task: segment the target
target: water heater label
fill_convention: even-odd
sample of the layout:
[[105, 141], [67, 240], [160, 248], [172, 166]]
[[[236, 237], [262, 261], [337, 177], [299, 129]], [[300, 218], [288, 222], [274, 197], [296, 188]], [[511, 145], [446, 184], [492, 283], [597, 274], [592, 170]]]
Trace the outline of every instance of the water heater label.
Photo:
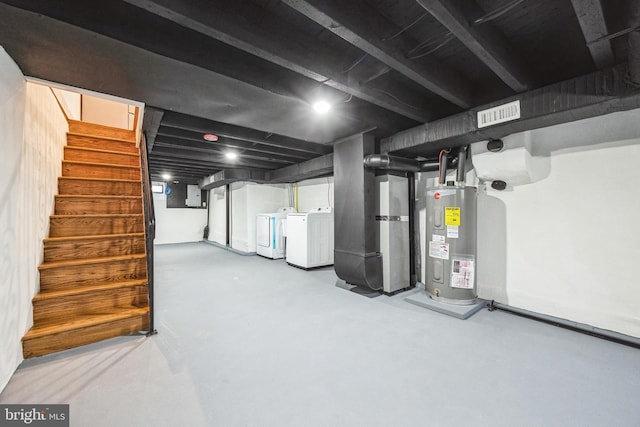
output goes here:
[[450, 238], [458, 238], [459, 236], [459, 227], [457, 226], [447, 226], [447, 237]]
[[445, 207], [445, 226], [461, 226], [461, 207]]
[[466, 259], [457, 259], [453, 258], [451, 264], [452, 268], [451, 275], [450, 287], [466, 289], [473, 289], [474, 285], [474, 261]]
[[443, 259], [448, 260], [449, 258], [449, 244], [435, 241], [431, 241], [429, 244], [429, 256], [435, 258]]
[[441, 235], [432, 234], [432, 242], [446, 243], [445, 242], [445, 236]]

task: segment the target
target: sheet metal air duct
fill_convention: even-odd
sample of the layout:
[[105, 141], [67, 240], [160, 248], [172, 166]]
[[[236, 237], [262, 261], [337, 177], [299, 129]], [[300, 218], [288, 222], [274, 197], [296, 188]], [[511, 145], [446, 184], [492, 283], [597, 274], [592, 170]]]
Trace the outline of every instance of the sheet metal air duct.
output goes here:
[[[380, 151], [406, 156], [437, 147], [455, 147], [466, 146], [479, 141], [502, 138], [506, 135], [602, 115], [618, 111], [625, 111], [640, 107], [640, 91], [629, 80], [640, 81], [640, 46], [640, 34], [635, 30], [628, 39], [634, 53], [630, 53], [629, 64], [620, 64], [614, 67], [553, 84], [498, 101], [403, 131], [381, 141]], [[477, 127], [477, 113], [482, 110], [514, 101], [519, 101], [521, 115], [519, 119], [481, 128]], [[628, 71], [628, 78], [624, 77]]]
[[334, 267], [338, 277], [353, 285], [365, 286], [376, 291], [383, 288], [382, 271], [382, 260], [379, 251], [379, 232], [376, 220], [377, 202], [377, 190], [374, 170], [363, 167], [363, 160], [365, 156], [375, 153], [375, 143], [373, 135], [366, 133], [352, 136], [335, 144], [334, 153], [335, 210], [335, 246]]

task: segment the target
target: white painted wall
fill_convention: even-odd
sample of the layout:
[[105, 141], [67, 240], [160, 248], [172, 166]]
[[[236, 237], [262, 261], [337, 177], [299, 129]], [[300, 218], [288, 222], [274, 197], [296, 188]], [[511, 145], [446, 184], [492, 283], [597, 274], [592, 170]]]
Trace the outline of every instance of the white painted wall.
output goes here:
[[37, 267], [42, 261], [42, 241], [48, 234], [49, 216], [53, 211], [54, 195], [57, 191], [57, 179], [61, 172], [61, 163], [68, 125], [49, 87], [33, 84], [26, 84], [21, 72], [4, 50], [0, 48], [0, 153], [0, 195], [2, 202], [0, 209], [0, 391], [5, 387], [15, 369], [22, 360], [21, 338], [32, 325], [31, 299], [39, 291], [39, 279]]
[[298, 212], [307, 212], [314, 208], [323, 207], [334, 207], [334, 195], [333, 191], [334, 187], [333, 175], [329, 177], [317, 178], [302, 181], [298, 183]]
[[239, 251], [250, 253], [256, 252], [256, 214], [275, 212], [278, 208], [288, 205], [288, 199], [286, 185], [270, 184], [260, 184], [244, 182], [240, 182], [231, 184], [231, 247]]
[[210, 228], [208, 240], [222, 245], [226, 245], [226, 223], [227, 219], [226, 204], [226, 187], [222, 186], [209, 191], [209, 226]]
[[163, 194], [154, 193], [154, 207], [156, 219], [156, 236], [154, 242], [156, 244], [163, 244], [193, 242], [198, 242], [203, 240], [203, 234], [207, 221], [207, 209], [181, 208], [166, 208], [166, 196]]
[[640, 232], [640, 149], [640, 109], [547, 128], [533, 133], [535, 156], [549, 156], [550, 171], [547, 177], [531, 184], [514, 187], [512, 191], [498, 192], [491, 189], [480, 193], [479, 207], [478, 280], [480, 296], [497, 300], [518, 307], [575, 321], [640, 338], [640, 277], [636, 266], [640, 257], [640, 245], [636, 242]]
[[89, 95], [82, 95], [82, 121], [131, 130], [133, 129], [133, 117], [134, 107], [121, 102]]
[[69, 119], [74, 120], [81, 120], [81, 93], [73, 92], [59, 88], [52, 88], [61, 106]]

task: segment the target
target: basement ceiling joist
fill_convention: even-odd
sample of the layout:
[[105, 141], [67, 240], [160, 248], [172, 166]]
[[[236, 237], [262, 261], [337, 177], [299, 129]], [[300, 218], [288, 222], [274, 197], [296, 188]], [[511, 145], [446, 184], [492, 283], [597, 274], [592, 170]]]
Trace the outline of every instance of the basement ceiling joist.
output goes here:
[[274, 147], [285, 148], [289, 150], [296, 151], [318, 155], [325, 154], [332, 151], [331, 145], [325, 145], [257, 130], [234, 125], [172, 112], [166, 112], [161, 123], [164, 126], [195, 132], [203, 134], [210, 133], [227, 138], [239, 140]]
[[224, 165], [233, 165], [239, 167], [251, 167], [261, 169], [274, 169], [282, 166], [281, 162], [275, 162], [259, 160], [247, 159], [240, 156], [236, 159], [232, 160], [226, 160], [224, 154], [212, 153], [205, 153], [173, 148], [169, 148], [161, 146], [160, 147], [157, 141], [154, 145], [154, 149], [151, 155], [151, 159], [156, 153], [173, 156], [177, 158], [197, 160], [203, 160]]
[[384, 63], [419, 85], [452, 103], [462, 108], [468, 108], [473, 105], [471, 90], [467, 82], [451, 70], [445, 70], [441, 65], [433, 64], [421, 65], [408, 59], [395, 40], [390, 43], [383, 43], [378, 30], [389, 27], [389, 22], [377, 14], [361, 0], [352, 0], [348, 2], [317, 0], [282, 0], [289, 6], [360, 49], [364, 52]]
[[[515, 51], [503, 34], [492, 25], [488, 24], [473, 26], [469, 17], [472, 13], [477, 16], [482, 16], [481, 8], [473, 1], [446, 0], [417, 0], [419, 4], [439, 21], [476, 56], [480, 59], [503, 81], [516, 92], [524, 92], [530, 84], [526, 75], [525, 67], [515, 56]], [[464, 8], [468, 9], [466, 14]]]
[[[346, 66], [343, 55], [303, 32], [284, 27], [281, 23], [269, 18], [268, 12], [258, 6], [249, 8], [241, 2], [215, 1], [197, 1], [187, 2], [176, 0], [124, 0], [127, 2], [185, 27], [203, 34], [275, 64], [391, 111], [417, 121], [427, 121], [432, 117], [423, 99], [408, 90], [396, 90], [390, 97], [366, 85], [358, 84], [349, 71], [344, 70]], [[377, 69], [386, 69], [383, 63]]]
[[204, 143], [200, 137], [200, 141], [188, 134], [186, 136], [183, 131], [161, 128], [156, 139], [156, 144], [160, 144], [164, 146], [171, 146], [193, 151], [221, 153], [232, 151], [249, 158], [261, 158], [288, 163], [293, 163], [314, 157], [310, 155], [290, 155], [283, 149], [284, 154], [273, 153], [274, 148], [268, 148], [264, 149], [257, 147], [246, 146], [233, 140], [221, 140], [214, 142]]
[[594, 62], [599, 69], [609, 67], [614, 64], [614, 57], [610, 41], [604, 37], [608, 34], [606, 23], [603, 12], [602, 5], [600, 0], [573, 0], [571, 1], [583, 32], [585, 40], [590, 51]]

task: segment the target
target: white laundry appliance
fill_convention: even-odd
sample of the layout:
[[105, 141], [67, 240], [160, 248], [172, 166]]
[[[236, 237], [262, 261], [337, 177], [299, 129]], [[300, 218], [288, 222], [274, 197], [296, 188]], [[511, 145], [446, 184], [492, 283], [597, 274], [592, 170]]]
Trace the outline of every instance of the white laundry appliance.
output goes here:
[[334, 264], [334, 217], [332, 208], [315, 208], [305, 213], [288, 213], [287, 218], [287, 226], [286, 230], [287, 242], [286, 260], [288, 264], [306, 269]]
[[284, 257], [285, 249], [284, 226], [285, 228], [286, 218], [288, 213], [295, 212], [295, 208], [291, 207], [283, 207], [278, 209], [276, 213], [261, 213], [256, 215], [256, 239], [257, 247], [256, 254], [273, 259], [279, 259]]

